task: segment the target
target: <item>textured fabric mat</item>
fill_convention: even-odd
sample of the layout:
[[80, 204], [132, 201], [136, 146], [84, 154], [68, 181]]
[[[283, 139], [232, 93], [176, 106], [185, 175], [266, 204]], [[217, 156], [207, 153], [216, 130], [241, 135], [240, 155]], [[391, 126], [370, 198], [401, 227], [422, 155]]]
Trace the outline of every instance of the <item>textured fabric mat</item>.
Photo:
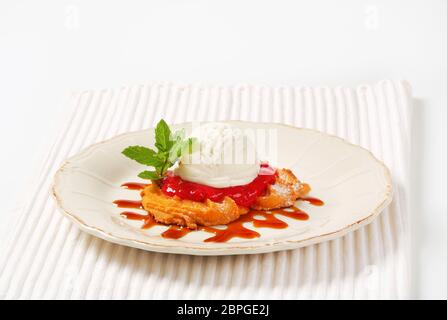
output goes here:
[[[239, 86], [227, 87], [178, 86], [170, 84], [150, 84], [106, 90], [86, 91], [73, 94], [71, 102], [71, 115], [48, 155], [38, 182], [28, 204], [18, 218], [17, 226], [9, 235], [0, 263], [0, 297], [4, 299], [205, 299], [288, 299], [327, 298], [335, 299], [370, 298], [409, 298], [409, 262], [408, 165], [410, 136], [411, 92], [406, 82], [383, 81], [374, 85], [363, 85], [356, 88]], [[235, 119], [268, 122], [278, 122], [316, 129], [343, 137], [370, 150], [391, 169], [395, 190], [393, 203], [373, 223], [339, 239], [300, 249], [269, 254], [220, 257], [195, 257], [147, 252], [106, 242], [82, 232], [56, 210], [54, 202], [49, 193], [53, 175], [64, 160], [91, 144], [125, 132], [154, 126], [161, 116], [171, 123], [199, 120], [220, 120]]]

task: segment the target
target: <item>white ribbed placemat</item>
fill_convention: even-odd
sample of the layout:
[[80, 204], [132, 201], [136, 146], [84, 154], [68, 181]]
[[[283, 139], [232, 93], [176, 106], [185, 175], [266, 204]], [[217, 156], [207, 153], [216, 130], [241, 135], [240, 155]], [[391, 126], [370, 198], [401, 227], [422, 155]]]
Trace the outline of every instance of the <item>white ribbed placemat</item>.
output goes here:
[[[293, 299], [405, 298], [409, 297], [409, 266], [408, 161], [409, 157], [411, 96], [409, 86], [404, 82], [383, 81], [373, 86], [363, 85], [357, 88], [236, 86], [232, 87], [179, 86], [168, 84], [155, 84], [126, 87], [116, 90], [85, 91], [73, 95], [71, 117], [50, 152], [31, 200], [22, 213], [16, 229], [12, 231], [0, 261], [0, 294], [2, 298], [13, 299], [41, 298], [48, 299], [239, 299]], [[110, 243], [93, 237], [83, 232], [57, 212], [49, 191], [53, 175], [63, 161], [89, 145], [121, 133], [153, 126], [162, 117], [171, 123], [199, 120], [220, 120], [235, 119], [268, 122], [280, 122], [301, 127], [313, 128], [343, 137], [370, 150], [389, 167], [392, 173], [395, 193], [393, 203], [373, 223], [340, 239], [296, 250], [257, 255], [218, 257], [196, 257], [147, 252]]]

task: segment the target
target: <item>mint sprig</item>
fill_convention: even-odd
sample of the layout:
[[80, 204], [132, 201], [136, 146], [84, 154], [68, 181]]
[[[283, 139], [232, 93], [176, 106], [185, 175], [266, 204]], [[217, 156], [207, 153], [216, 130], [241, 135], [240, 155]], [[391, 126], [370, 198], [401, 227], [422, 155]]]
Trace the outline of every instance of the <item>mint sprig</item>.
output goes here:
[[142, 146], [131, 146], [122, 151], [123, 155], [141, 164], [155, 168], [154, 170], [141, 172], [138, 176], [143, 179], [151, 180], [160, 185], [160, 180], [164, 178], [169, 168], [171, 168], [179, 159], [183, 154], [192, 153], [196, 142], [196, 138], [189, 138], [185, 139], [185, 134], [184, 130], [177, 131], [173, 133], [166, 122], [162, 119], [157, 125], [155, 132], [155, 146], [158, 151]]

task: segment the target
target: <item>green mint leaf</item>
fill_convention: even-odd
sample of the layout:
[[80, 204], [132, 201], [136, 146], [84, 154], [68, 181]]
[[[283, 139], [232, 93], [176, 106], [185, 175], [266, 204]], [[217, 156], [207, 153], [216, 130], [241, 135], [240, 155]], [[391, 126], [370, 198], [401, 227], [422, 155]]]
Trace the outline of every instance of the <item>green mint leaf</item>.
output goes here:
[[172, 145], [170, 138], [171, 134], [171, 131], [169, 127], [166, 122], [162, 119], [157, 125], [157, 126], [155, 130], [155, 138], [156, 142], [155, 146], [161, 151], [168, 151]]
[[143, 179], [152, 180], [160, 180], [161, 178], [161, 177], [157, 172], [153, 171], [143, 171], [137, 176]]
[[149, 166], [157, 167], [163, 164], [164, 163], [164, 159], [160, 159], [160, 158], [154, 150], [145, 147], [139, 146], [131, 146], [127, 148], [122, 152], [126, 157], [127, 157], [138, 162], [138, 163]]

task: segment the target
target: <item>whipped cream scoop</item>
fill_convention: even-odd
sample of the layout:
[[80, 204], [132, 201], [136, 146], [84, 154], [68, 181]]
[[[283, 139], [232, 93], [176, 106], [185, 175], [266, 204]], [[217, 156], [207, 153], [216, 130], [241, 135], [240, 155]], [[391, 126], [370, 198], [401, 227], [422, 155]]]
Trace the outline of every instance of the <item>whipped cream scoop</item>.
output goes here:
[[207, 123], [193, 130], [191, 136], [198, 139], [198, 145], [195, 151], [191, 154], [184, 155], [180, 160], [179, 165], [174, 174], [179, 176], [184, 180], [194, 182], [213, 187], [220, 188], [244, 185], [250, 183], [258, 176], [260, 169], [260, 162], [254, 145], [250, 138], [240, 129], [233, 125], [222, 123]]

